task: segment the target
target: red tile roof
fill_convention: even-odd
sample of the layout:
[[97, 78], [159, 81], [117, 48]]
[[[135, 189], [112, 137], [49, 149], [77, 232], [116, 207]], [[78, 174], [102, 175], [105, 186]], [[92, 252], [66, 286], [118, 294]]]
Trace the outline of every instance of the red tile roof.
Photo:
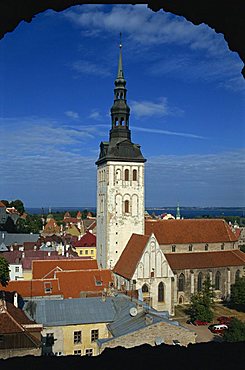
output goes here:
[[76, 298], [80, 297], [80, 292], [95, 293], [102, 293], [104, 290], [104, 288], [108, 288], [113, 281], [114, 281], [112, 271], [110, 270], [104, 270], [92, 269], [94, 270], [72, 271], [58, 271], [56, 274], [57, 279], [59, 280], [60, 288], [63, 294], [64, 298]]
[[232, 242], [237, 241], [237, 237], [232, 231], [228, 224], [222, 219], [194, 219], [174, 220], [145, 220], [145, 234], [149, 235], [152, 233], [154, 233], [160, 245], [167, 244], [177, 244], [200, 243]]
[[80, 240], [73, 242], [73, 246], [76, 247], [92, 247], [96, 246], [96, 236], [90, 232], [86, 232], [81, 238]]
[[178, 253], [164, 254], [172, 270], [194, 269], [213, 268], [235, 266], [245, 266], [245, 254], [239, 250], [233, 250], [229, 251], [206, 252], [184, 253]]
[[128, 279], [131, 279], [134, 273], [138, 263], [140, 259], [145, 248], [146, 244], [149, 239], [149, 235], [144, 235], [132, 234], [132, 235], [127, 244], [115, 266], [113, 270], [113, 272]]
[[32, 266], [33, 279], [39, 279], [49, 277], [49, 278], [54, 277], [55, 272], [59, 270], [80, 270], [97, 269], [98, 267], [97, 262], [96, 260], [80, 259], [60, 259], [58, 260], [43, 260], [33, 261]]
[[72, 223], [76, 224], [76, 223], [80, 222], [80, 219], [79, 219], [72, 217], [67, 217], [65, 218], [64, 218], [63, 222], [68, 223]]
[[25, 331], [23, 327], [22, 328], [22, 324], [33, 324], [33, 320], [32, 322], [25, 314], [22, 310], [16, 307], [11, 303], [7, 302], [3, 299], [0, 299], [0, 334], [6, 334], [23, 332]]
[[71, 216], [69, 212], [67, 212], [69, 211], [65, 212], [64, 216], [64, 220], [66, 218], [70, 218]]
[[[23, 298], [30, 297], [42, 296], [47, 297], [51, 295], [60, 295], [61, 293], [59, 286], [58, 279], [42, 279], [38, 280], [24, 280], [10, 281], [6, 287], [1, 287], [1, 290], [8, 291], [15, 291], [23, 297]], [[52, 289], [51, 293], [45, 293], [45, 287], [46, 287], [50, 285]]]

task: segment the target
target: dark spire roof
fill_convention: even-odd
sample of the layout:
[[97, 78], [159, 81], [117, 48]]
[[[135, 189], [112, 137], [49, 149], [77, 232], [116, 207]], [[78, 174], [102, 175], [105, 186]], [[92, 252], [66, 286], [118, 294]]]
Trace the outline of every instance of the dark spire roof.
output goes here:
[[100, 153], [99, 158], [96, 163], [98, 165], [108, 161], [108, 160], [140, 162], [144, 162], [146, 161], [143, 156], [140, 149], [140, 145], [131, 142], [131, 132], [129, 128], [129, 121], [130, 109], [127, 103], [126, 96], [127, 92], [126, 85], [126, 81], [124, 77], [122, 59], [122, 50], [121, 33], [120, 36], [120, 42], [119, 49], [120, 47], [117, 78], [114, 83], [115, 84], [114, 93], [114, 102], [111, 111], [112, 126], [110, 132], [110, 138], [109, 142], [101, 142], [100, 147]]

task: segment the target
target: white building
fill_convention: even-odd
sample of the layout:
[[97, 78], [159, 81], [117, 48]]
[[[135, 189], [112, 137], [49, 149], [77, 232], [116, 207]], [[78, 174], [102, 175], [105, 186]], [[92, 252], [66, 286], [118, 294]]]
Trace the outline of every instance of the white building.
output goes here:
[[126, 97], [126, 82], [123, 75], [122, 62], [122, 50], [120, 44], [120, 52], [117, 77], [115, 81], [114, 98], [114, 103], [111, 109], [112, 124], [109, 142], [102, 142], [100, 145], [100, 153], [99, 158], [96, 163], [98, 167], [97, 170], [97, 255], [98, 265], [103, 268], [108, 268], [112, 269], [115, 265], [132, 234], [133, 233], [144, 234], [144, 162], [146, 161], [141, 152], [139, 145], [132, 143], [129, 122], [130, 109], [127, 104]]

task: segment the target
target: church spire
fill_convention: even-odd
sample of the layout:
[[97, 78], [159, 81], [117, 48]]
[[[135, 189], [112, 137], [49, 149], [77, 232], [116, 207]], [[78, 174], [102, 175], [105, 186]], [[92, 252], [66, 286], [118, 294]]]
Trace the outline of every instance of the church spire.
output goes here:
[[114, 103], [111, 109], [112, 127], [110, 133], [110, 140], [114, 138], [117, 139], [122, 138], [126, 139], [131, 140], [131, 136], [129, 128], [129, 121], [130, 109], [127, 104], [126, 96], [127, 92], [126, 85], [126, 81], [124, 78], [123, 68], [122, 61], [122, 49], [121, 32], [120, 35], [120, 42], [119, 46], [120, 50], [119, 54], [118, 69], [117, 77], [115, 81], [114, 96]]
[[122, 38], [121, 40], [122, 35], [120, 32], [120, 42], [119, 46], [120, 50], [119, 58], [118, 69], [117, 79], [124, 79], [123, 71], [122, 58]]

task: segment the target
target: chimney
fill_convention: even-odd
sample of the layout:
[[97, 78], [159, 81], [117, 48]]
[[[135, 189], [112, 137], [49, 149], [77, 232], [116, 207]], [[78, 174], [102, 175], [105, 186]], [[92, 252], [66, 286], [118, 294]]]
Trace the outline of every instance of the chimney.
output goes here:
[[16, 291], [14, 294], [14, 302], [13, 303], [16, 308], [18, 308], [18, 294]]

